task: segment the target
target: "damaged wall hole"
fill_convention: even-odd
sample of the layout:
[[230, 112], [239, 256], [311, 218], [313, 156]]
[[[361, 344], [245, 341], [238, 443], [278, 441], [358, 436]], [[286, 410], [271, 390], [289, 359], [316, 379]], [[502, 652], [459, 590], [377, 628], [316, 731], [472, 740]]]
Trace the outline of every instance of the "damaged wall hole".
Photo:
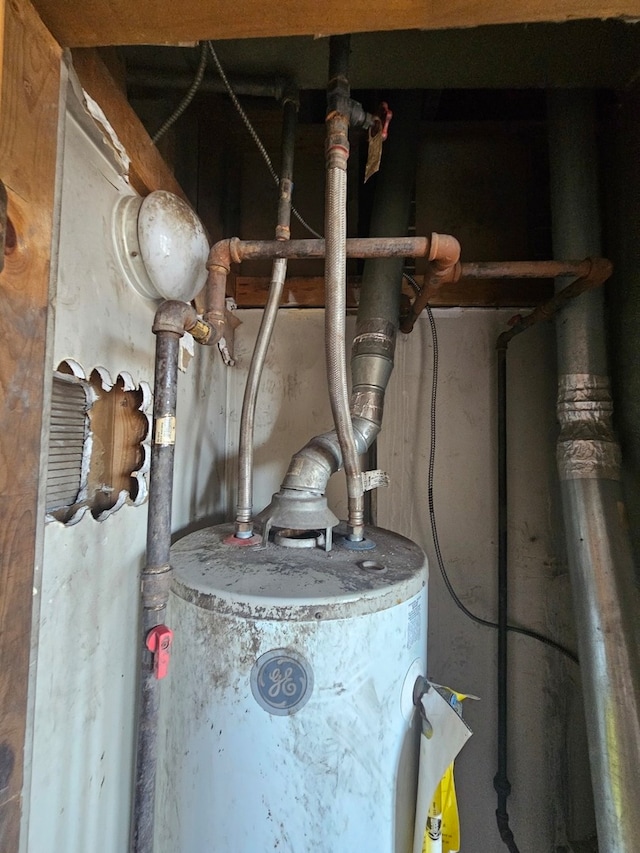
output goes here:
[[137, 506], [143, 503], [147, 495], [146, 475], [149, 464], [149, 418], [145, 413], [149, 407], [151, 395], [147, 383], [141, 383], [137, 389], [128, 373], [120, 373], [114, 383], [107, 370], [96, 367], [87, 379], [81, 365], [70, 359], [62, 362], [54, 372], [49, 437], [46, 511], [48, 520], [56, 519], [66, 524], [77, 523], [89, 509], [95, 520], [102, 521], [127, 502]]

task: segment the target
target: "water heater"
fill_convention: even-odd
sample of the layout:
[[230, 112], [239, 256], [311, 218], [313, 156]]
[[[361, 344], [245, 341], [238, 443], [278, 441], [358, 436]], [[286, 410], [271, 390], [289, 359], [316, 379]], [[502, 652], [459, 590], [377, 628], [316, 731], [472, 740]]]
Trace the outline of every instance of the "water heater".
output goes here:
[[313, 539], [281, 534], [266, 547], [229, 545], [232, 527], [225, 525], [195, 532], [173, 545], [172, 560], [175, 576], [167, 621], [175, 632], [170, 674], [163, 684], [155, 849], [159, 853], [401, 853], [411, 851], [415, 802], [418, 730], [412, 692], [418, 676], [425, 675], [427, 563], [419, 546], [400, 536], [377, 528], [366, 531], [376, 547], [369, 551], [353, 551], [337, 543], [327, 552]]

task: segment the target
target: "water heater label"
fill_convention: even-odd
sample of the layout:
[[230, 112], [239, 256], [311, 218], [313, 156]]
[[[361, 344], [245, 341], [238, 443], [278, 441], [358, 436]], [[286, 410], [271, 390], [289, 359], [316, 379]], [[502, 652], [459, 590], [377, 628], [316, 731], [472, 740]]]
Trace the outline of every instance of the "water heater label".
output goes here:
[[270, 714], [283, 716], [293, 714], [302, 708], [310, 698], [313, 687], [313, 672], [308, 662], [299, 654], [289, 649], [275, 649], [265, 653], [254, 664], [251, 674], [251, 686], [254, 697], [260, 706]]
[[421, 633], [422, 611], [420, 598], [417, 598], [409, 605], [407, 635], [407, 648], [411, 648], [415, 643], [419, 641]]

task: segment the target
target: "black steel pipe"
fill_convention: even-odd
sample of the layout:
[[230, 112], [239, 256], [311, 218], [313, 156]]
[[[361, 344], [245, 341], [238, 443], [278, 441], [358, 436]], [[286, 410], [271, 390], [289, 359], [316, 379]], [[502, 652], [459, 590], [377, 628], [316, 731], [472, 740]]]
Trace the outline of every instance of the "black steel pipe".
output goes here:
[[500, 837], [511, 853], [519, 852], [510, 828], [507, 801], [511, 791], [511, 786], [508, 777], [508, 566], [507, 465], [507, 342], [499, 339], [497, 348], [498, 438], [498, 615], [497, 621], [498, 637], [497, 672], [497, 750], [498, 766], [493, 782], [497, 795], [496, 818]]
[[162, 624], [170, 591], [171, 573], [170, 563], [172, 498], [175, 444], [175, 428], [179, 343], [183, 331], [172, 327], [178, 316], [189, 314], [189, 306], [166, 302], [157, 311], [154, 327], [156, 343], [152, 445], [150, 470], [146, 562], [142, 575], [142, 626], [135, 779], [131, 840], [131, 853], [152, 853], [153, 847], [159, 692], [159, 681], [154, 666], [154, 655], [147, 649], [147, 639], [154, 628]]
[[[164, 91], [174, 89], [186, 91], [192, 83], [193, 78], [192, 74], [178, 71], [168, 71], [158, 68], [140, 68], [128, 70], [127, 75], [127, 84], [129, 88], [134, 87], [150, 89], [156, 89]], [[279, 102], [290, 86], [289, 81], [283, 77], [264, 78], [248, 76], [234, 77], [229, 76], [229, 81], [235, 93], [240, 96], [273, 98]], [[222, 93], [227, 93], [226, 86], [217, 74], [204, 75], [198, 89], [199, 92]]]

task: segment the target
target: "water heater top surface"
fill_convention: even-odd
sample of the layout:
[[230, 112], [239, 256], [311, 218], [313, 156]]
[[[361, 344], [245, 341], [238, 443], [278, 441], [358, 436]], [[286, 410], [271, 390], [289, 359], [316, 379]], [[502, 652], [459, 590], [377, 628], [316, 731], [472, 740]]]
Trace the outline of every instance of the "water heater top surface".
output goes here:
[[270, 543], [267, 547], [230, 545], [224, 541], [234, 532], [231, 524], [199, 530], [178, 541], [171, 550], [171, 563], [174, 570], [173, 592], [181, 598], [205, 609], [258, 619], [284, 618], [291, 620], [339, 618], [381, 611], [407, 601], [424, 587], [427, 577], [426, 557], [420, 547], [406, 538], [379, 528], [368, 529], [366, 536], [375, 542], [375, 549], [368, 551], [352, 551], [337, 543], [329, 553], [320, 548], [306, 549], [289, 548]]

